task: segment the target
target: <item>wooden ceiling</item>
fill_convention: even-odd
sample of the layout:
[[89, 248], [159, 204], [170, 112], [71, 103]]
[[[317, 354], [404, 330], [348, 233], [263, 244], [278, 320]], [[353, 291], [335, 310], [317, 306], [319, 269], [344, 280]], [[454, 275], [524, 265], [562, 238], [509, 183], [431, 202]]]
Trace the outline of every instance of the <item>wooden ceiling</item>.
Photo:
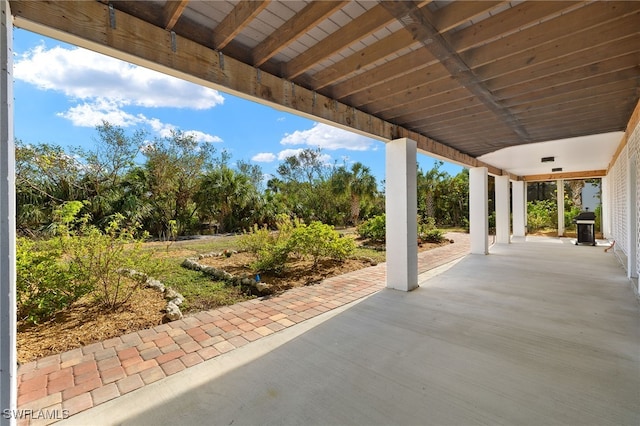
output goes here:
[[113, 1], [107, 2], [49, 2], [9, 1], [18, 25], [64, 39], [66, 34], [88, 42], [87, 47], [124, 54], [119, 56], [144, 65], [151, 64], [201, 83], [287, 108], [385, 140], [406, 136], [418, 141], [419, 148], [470, 166], [479, 164], [474, 158], [502, 148], [523, 144], [624, 130], [640, 95], [640, 1], [583, 2], [557, 1], [312, 1]]

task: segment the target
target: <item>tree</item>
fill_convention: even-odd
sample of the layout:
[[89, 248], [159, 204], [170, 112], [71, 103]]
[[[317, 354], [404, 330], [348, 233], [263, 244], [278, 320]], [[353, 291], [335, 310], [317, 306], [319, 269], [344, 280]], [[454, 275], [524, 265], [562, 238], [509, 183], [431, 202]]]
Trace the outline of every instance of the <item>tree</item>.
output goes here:
[[73, 150], [82, 160], [84, 167], [83, 183], [86, 189], [85, 198], [90, 201], [89, 206], [89, 211], [94, 222], [104, 226], [113, 219], [113, 215], [120, 212], [115, 208], [123, 203], [121, 199], [124, 195], [122, 186], [124, 177], [135, 165], [135, 160], [138, 155], [146, 137], [146, 132], [138, 130], [131, 136], [127, 135], [122, 127], [112, 125], [104, 120], [101, 125], [97, 125], [98, 138], [94, 140], [95, 149], [91, 150], [77, 148]]
[[17, 228], [23, 232], [31, 232], [41, 230], [52, 222], [53, 211], [66, 201], [83, 200], [86, 196], [86, 191], [81, 181], [83, 166], [76, 158], [68, 154], [59, 146], [46, 144], [28, 145], [17, 139], [16, 144], [16, 172]]
[[210, 144], [197, 142], [193, 136], [178, 131], [172, 133], [170, 137], [157, 139], [142, 151], [146, 158], [145, 169], [145, 175], [147, 182], [147, 198], [152, 207], [152, 213], [148, 227], [151, 232], [160, 236], [167, 235], [171, 230], [172, 221], [177, 224], [179, 235], [192, 230], [197, 226], [196, 220], [197, 204], [193, 198], [200, 188], [200, 178], [207, 168], [211, 166], [215, 150]]
[[258, 196], [257, 190], [247, 175], [233, 170], [224, 164], [211, 170], [204, 175], [201, 181], [199, 190], [195, 196], [199, 207], [204, 216], [213, 218], [218, 222], [219, 230], [224, 232], [234, 230], [244, 224], [248, 226], [254, 209], [257, 204]]
[[361, 203], [363, 199], [371, 199], [375, 197], [377, 191], [376, 178], [370, 173], [370, 168], [357, 161], [351, 167], [349, 171], [344, 165], [337, 169], [332, 178], [333, 183], [332, 188], [334, 195], [340, 195], [345, 194], [349, 199], [350, 213], [349, 220], [351, 224], [357, 226], [360, 218]]
[[418, 170], [417, 179], [418, 203], [418, 210], [423, 219], [430, 217], [436, 218], [436, 198], [438, 194], [439, 185], [441, 181], [445, 180], [450, 176], [445, 172], [441, 171], [440, 168], [443, 164], [443, 161], [435, 160], [433, 168], [426, 172], [422, 172], [422, 170]]

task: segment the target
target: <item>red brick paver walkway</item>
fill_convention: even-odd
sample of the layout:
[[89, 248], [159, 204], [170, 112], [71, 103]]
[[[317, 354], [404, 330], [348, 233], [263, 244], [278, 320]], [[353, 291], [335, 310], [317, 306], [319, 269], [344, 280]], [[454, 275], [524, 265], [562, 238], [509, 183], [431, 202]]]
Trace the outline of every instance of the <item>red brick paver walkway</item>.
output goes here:
[[[41, 416], [31, 424], [49, 424], [115, 398], [271, 334], [384, 289], [386, 274], [386, 264], [382, 264], [328, 279], [316, 285], [292, 289], [276, 297], [250, 300], [238, 304], [196, 314], [183, 319], [89, 345], [22, 365], [18, 372], [18, 407], [34, 417]], [[465, 234], [448, 234], [456, 243], [420, 253], [418, 257], [419, 274], [469, 254], [469, 236]], [[18, 424], [29, 424], [28, 419], [23, 419]]]

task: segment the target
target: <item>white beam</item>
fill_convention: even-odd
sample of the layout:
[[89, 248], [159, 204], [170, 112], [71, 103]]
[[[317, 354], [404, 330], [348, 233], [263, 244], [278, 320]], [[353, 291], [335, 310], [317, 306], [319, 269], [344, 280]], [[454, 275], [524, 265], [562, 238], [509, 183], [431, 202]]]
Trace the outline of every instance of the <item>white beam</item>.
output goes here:
[[0, 115], [0, 408], [2, 412], [0, 419], [1, 425], [14, 425], [16, 418], [4, 410], [15, 410], [17, 401], [16, 310], [16, 262], [15, 239], [15, 160], [13, 118], [12, 21], [10, 7], [7, 0], [0, 0]]
[[386, 146], [386, 254], [387, 274], [386, 287], [404, 291], [409, 291], [418, 287], [417, 272], [417, 186], [416, 182], [417, 166], [416, 168], [417, 146], [416, 141], [404, 138], [391, 141]]
[[469, 186], [470, 232], [471, 240], [471, 254], [488, 254], [488, 169], [485, 167], [470, 168], [469, 177], [470, 181]]
[[564, 236], [565, 227], [564, 218], [564, 181], [560, 178], [557, 182], [557, 207], [558, 227], [557, 232], [559, 237]]
[[512, 188], [513, 212], [513, 233], [514, 237], [524, 237], [526, 234], [526, 201], [525, 197], [526, 191], [526, 182], [522, 181], [512, 181]]
[[496, 176], [495, 181], [496, 230], [496, 242], [502, 244], [506, 244], [510, 243], [510, 193], [509, 195], [510, 181], [509, 176]]

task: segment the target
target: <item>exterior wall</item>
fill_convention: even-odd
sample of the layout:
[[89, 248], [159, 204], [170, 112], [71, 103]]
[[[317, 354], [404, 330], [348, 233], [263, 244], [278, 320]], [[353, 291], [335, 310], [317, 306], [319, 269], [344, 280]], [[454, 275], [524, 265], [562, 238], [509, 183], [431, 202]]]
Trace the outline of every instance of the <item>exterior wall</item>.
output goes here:
[[[640, 173], [637, 169], [640, 165], [640, 122], [636, 120], [634, 129], [628, 129], [627, 143], [610, 169], [605, 182], [608, 192], [607, 198], [610, 206], [608, 221], [610, 232], [610, 238], [615, 241], [614, 252], [627, 270], [629, 276], [635, 279], [635, 289], [638, 293], [637, 277], [640, 272]], [[630, 192], [635, 190], [635, 196]]]

